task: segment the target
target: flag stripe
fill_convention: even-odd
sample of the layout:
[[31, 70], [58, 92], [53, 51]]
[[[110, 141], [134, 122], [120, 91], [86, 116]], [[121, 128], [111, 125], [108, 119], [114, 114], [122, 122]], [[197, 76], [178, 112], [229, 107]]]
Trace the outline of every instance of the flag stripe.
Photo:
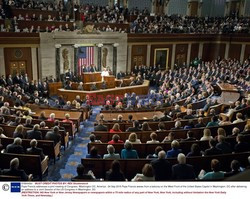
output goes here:
[[92, 46], [88, 47], [84, 47], [86, 48], [86, 57], [84, 58], [79, 58], [78, 61], [78, 67], [79, 75], [83, 74], [82, 73], [82, 66], [84, 65], [88, 66], [92, 64], [94, 64], [94, 47]]

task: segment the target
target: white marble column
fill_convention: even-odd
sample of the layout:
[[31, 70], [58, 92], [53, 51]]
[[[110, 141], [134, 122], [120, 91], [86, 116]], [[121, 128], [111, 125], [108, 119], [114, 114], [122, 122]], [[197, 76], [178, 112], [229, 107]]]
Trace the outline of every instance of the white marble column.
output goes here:
[[132, 45], [128, 45], [128, 53], [127, 66], [127, 71], [131, 71], [131, 67], [132, 53]]
[[32, 47], [31, 49], [32, 63], [32, 72], [33, 80], [38, 80], [38, 66], [37, 59], [38, 61], [37, 56], [37, 48]]
[[240, 61], [242, 64], [244, 62], [244, 58], [245, 52], [246, 44], [242, 44], [241, 48]]
[[1, 47], [0, 50], [0, 67], [1, 65], [0, 70], [0, 75], [6, 75], [5, 67], [4, 52], [4, 48]]
[[199, 43], [199, 47], [198, 58], [201, 58], [202, 60], [203, 50], [203, 44], [205, 43]]
[[146, 62], [146, 66], [150, 66], [150, 60], [151, 48], [151, 44], [148, 44], [147, 47], [147, 53]]
[[171, 65], [171, 70], [175, 69], [174, 68], [175, 60], [176, 48], [176, 44], [173, 44], [172, 52]]
[[224, 58], [227, 59], [228, 59], [229, 51], [229, 43], [227, 41], [225, 49], [225, 54]]
[[188, 66], [190, 63], [191, 49], [191, 43], [189, 43], [188, 46], [187, 58], [186, 65]]

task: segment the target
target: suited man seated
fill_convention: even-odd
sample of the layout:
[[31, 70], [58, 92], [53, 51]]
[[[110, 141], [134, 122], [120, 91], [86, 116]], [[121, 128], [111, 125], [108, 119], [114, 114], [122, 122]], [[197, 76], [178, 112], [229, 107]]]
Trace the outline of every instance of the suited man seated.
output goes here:
[[58, 144], [56, 143], [60, 142], [61, 138], [61, 135], [59, 133], [59, 127], [57, 126], [55, 126], [52, 131], [48, 131], [45, 136], [46, 141], [47, 140], [51, 140], [54, 141], [54, 144]]
[[195, 179], [196, 176], [195, 175], [194, 169], [192, 165], [186, 164], [186, 157], [183, 153], [179, 153], [177, 157], [178, 164], [173, 165], [172, 168], [172, 179], [175, 180], [191, 180]]
[[83, 165], [81, 164], [80, 163], [77, 167], [77, 176], [76, 176], [71, 179], [72, 181], [76, 181], [85, 180], [85, 181], [90, 180], [94, 180], [96, 179], [92, 171], [91, 170], [87, 173], [85, 173], [85, 169]]
[[103, 159], [120, 159], [120, 154], [119, 153], [115, 153], [115, 149], [113, 145], [109, 145], [108, 144], [107, 149], [108, 154], [104, 154]]
[[42, 135], [41, 131], [39, 131], [40, 126], [38, 125], [40, 124], [35, 124], [32, 130], [27, 131], [27, 139], [31, 139], [42, 140]]
[[117, 75], [117, 79], [121, 79], [125, 77], [125, 72], [124, 74], [121, 70]]
[[164, 150], [163, 150], [158, 153], [158, 159], [151, 161], [151, 166], [152, 164], [155, 174], [155, 180], [158, 181], [163, 181], [170, 180], [172, 175], [172, 171], [171, 166], [168, 160], [166, 158], [165, 160], [166, 154]]
[[24, 170], [20, 170], [19, 167], [19, 159], [17, 158], [15, 158], [11, 160], [10, 163], [10, 168], [8, 169], [4, 169], [2, 172], [3, 175], [14, 176], [20, 177], [21, 179], [21, 181], [25, 181], [29, 180], [29, 178], [27, 174], [26, 174]]
[[95, 84], [94, 82], [91, 86], [90, 90], [93, 91], [97, 90], [96, 82]]
[[205, 150], [204, 156], [205, 154], [205, 156], [210, 155], [218, 155], [222, 154], [222, 150], [216, 147], [217, 142], [216, 141], [215, 139], [211, 139], [209, 142], [209, 144], [210, 148]]
[[6, 151], [8, 153], [23, 154], [24, 154], [24, 150], [22, 146], [22, 139], [18, 137], [16, 138], [15, 138], [13, 143], [8, 145], [7, 144]]
[[45, 156], [43, 152], [43, 149], [37, 147], [37, 143], [38, 143], [36, 139], [32, 139], [30, 142], [30, 146], [32, 147], [28, 148], [27, 149], [26, 153], [32, 155], [40, 155], [42, 161], [45, 157]]
[[108, 130], [107, 126], [103, 125], [103, 121], [101, 120], [99, 120], [98, 123], [99, 124], [94, 127], [94, 131], [107, 131]]
[[134, 132], [141, 131], [139, 127], [139, 121], [135, 120], [134, 122], [133, 120], [133, 127], [129, 127], [126, 131], [127, 132]]
[[107, 89], [107, 86], [106, 81], [103, 81], [101, 85], [101, 89]]

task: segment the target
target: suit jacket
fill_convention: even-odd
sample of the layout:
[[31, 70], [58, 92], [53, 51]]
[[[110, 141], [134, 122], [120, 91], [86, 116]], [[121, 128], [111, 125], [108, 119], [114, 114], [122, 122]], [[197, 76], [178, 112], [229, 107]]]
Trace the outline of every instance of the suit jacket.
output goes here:
[[98, 125], [94, 127], [94, 130], [97, 131], [107, 131], [108, 130], [107, 126], [100, 124], [102, 125]]
[[161, 181], [170, 180], [172, 175], [171, 165], [170, 164], [168, 160], [164, 159], [158, 159], [151, 161], [151, 165], [153, 166], [155, 174], [155, 180], [157, 181]]
[[181, 154], [181, 150], [179, 149], [170, 149], [172, 150], [168, 150], [167, 153], [167, 158], [177, 157], [180, 152]]
[[232, 151], [232, 149], [229, 143], [225, 142], [221, 142], [223, 143], [218, 143], [216, 146], [216, 148], [221, 149], [224, 154], [227, 153], [231, 153]]
[[205, 150], [205, 155], [218, 155], [222, 154], [222, 150], [216, 147], [213, 147]]
[[32, 148], [28, 148], [26, 152], [27, 154], [34, 155], [40, 155], [42, 161], [45, 157], [45, 156], [43, 152], [43, 149], [35, 147], [30, 147]]
[[139, 129], [134, 127], [130, 127], [125, 131], [128, 132], [137, 132], [142, 130]]
[[188, 164], [177, 164], [172, 166], [172, 179], [175, 180], [190, 180], [195, 179], [195, 174], [193, 166]]
[[27, 181], [28, 179], [28, 177], [24, 170], [14, 169], [4, 169], [2, 172], [3, 175], [14, 176], [21, 177], [22, 182], [23, 181]]
[[103, 159], [111, 159], [115, 160], [116, 159], [120, 159], [120, 154], [118, 153], [114, 154], [104, 154]]
[[249, 144], [246, 142], [242, 142], [237, 144], [236, 144], [234, 148], [234, 151], [237, 152], [245, 152], [249, 150], [250, 150], [250, 144]]
[[54, 141], [55, 145], [56, 144], [61, 140], [61, 135], [55, 133], [51, 131], [48, 131], [45, 137], [46, 140], [50, 140]]
[[24, 150], [22, 146], [13, 144], [9, 144], [8, 146], [7, 144], [6, 151], [8, 153], [23, 154], [24, 154]]
[[27, 131], [27, 139], [31, 139], [42, 140], [42, 135], [41, 131], [35, 130], [31, 130]]

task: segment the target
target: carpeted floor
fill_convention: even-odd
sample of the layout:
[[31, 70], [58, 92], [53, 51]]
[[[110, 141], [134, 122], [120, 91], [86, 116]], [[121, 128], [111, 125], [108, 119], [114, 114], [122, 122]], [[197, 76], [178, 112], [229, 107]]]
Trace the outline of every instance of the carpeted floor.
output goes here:
[[48, 174], [48, 176], [43, 180], [54, 181], [70, 181], [72, 176], [76, 175], [76, 169], [77, 165], [81, 163], [81, 158], [87, 157], [86, 156], [87, 152], [87, 148], [88, 138], [90, 134], [90, 132], [94, 130], [94, 122], [97, 114], [100, 112], [101, 108], [100, 106], [94, 106], [92, 114], [89, 119], [83, 122], [80, 127], [80, 131], [70, 143], [68, 148], [64, 151], [65, 150], [61, 149], [62, 156], [61, 156], [60, 160], [57, 160], [55, 166], [52, 160], [50, 163]]

